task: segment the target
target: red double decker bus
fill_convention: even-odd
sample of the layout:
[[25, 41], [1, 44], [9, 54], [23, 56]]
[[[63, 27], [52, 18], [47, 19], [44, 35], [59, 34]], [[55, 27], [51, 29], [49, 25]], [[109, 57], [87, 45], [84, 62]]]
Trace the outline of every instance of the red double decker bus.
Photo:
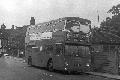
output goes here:
[[89, 38], [91, 21], [77, 17], [64, 17], [66, 18], [62, 18], [55, 20], [38, 24], [37, 25], [28, 27], [26, 34], [26, 40], [25, 38], [26, 46], [25, 52], [26, 58], [26, 60], [30, 66], [31, 65], [42, 67], [47, 67], [49, 71], [51, 71], [55, 69], [58, 70], [72, 71], [76, 71], [80, 72], [89, 71], [91, 63], [90, 51], [89, 46], [90, 48], [89, 42]]

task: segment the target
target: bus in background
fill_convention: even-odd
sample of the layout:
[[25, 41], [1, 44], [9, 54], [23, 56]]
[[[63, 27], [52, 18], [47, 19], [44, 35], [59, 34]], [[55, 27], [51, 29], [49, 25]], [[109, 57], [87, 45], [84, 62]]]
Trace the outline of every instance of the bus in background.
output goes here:
[[64, 17], [66, 18], [62, 18], [55, 20], [38, 24], [37, 25], [28, 27], [26, 34], [25, 42], [26, 44], [25, 54], [26, 60], [30, 66], [31, 65], [42, 67], [46, 67], [49, 71], [53, 71], [54, 69], [58, 70], [69, 71], [67, 72], [75, 71], [82, 72], [89, 71], [90, 69], [91, 61], [90, 52], [89, 37], [90, 33], [90, 29], [91, 21], [77, 17]]

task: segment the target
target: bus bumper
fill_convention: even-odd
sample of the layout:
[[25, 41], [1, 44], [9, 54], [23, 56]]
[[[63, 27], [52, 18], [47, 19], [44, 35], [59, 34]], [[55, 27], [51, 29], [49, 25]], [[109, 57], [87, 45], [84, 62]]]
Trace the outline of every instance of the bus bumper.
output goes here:
[[64, 67], [64, 70], [67, 71], [74, 72], [72, 71], [77, 72], [87, 72], [91, 70], [89, 69], [91, 69], [89, 64], [84, 65], [86, 66], [78, 64], [73, 64], [75, 65], [68, 65]]

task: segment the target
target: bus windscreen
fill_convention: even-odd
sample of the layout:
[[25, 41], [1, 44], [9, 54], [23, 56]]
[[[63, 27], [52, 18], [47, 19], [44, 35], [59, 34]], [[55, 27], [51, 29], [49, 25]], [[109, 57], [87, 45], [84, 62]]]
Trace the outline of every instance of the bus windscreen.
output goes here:
[[69, 45], [65, 45], [65, 55], [70, 56], [82, 57], [86, 57], [90, 54], [89, 47], [87, 46], [81, 46]]

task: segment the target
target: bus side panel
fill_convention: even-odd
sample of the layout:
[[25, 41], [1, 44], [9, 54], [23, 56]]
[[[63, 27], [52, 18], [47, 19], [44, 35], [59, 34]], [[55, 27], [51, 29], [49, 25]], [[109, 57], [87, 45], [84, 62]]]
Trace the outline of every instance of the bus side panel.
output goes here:
[[52, 57], [51, 56], [49, 53], [46, 53], [46, 50], [44, 50], [40, 51], [40, 47], [36, 47], [38, 48], [33, 48], [32, 51], [33, 51], [32, 54], [32, 61], [34, 66], [42, 67], [46, 67], [47, 65], [48, 59]]
[[64, 56], [62, 55], [54, 55], [53, 60], [54, 65], [53, 63], [54, 69], [59, 70], [65, 70], [64, 67], [65, 69], [65, 65]]
[[[28, 48], [30, 49], [27, 49], [25, 53], [26, 57], [26, 62], [28, 62], [28, 59], [31, 55], [32, 61], [32, 65], [35, 65], [35, 56], [34, 52], [32, 48]], [[33, 54], [34, 54], [34, 55], [33, 56]]]
[[47, 67], [47, 63], [49, 58], [50, 58], [50, 56], [44, 53], [40, 53], [38, 54], [36, 60], [37, 58], [37, 64], [36, 65], [40, 67]]
[[25, 61], [28, 62], [28, 57], [31, 56], [32, 56], [32, 52], [31, 48], [26, 48], [25, 53]]
[[33, 48], [32, 51], [33, 51], [32, 54], [32, 64], [35, 66], [43, 67], [42, 62], [42, 57], [44, 57], [40, 54], [43, 54], [39, 51], [39, 47], [35, 47], [37, 48]]
[[36, 54], [32, 48], [31, 59], [32, 57], [32, 65], [36, 66], [37, 62], [36, 64], [36, 57], [37, 59]]

